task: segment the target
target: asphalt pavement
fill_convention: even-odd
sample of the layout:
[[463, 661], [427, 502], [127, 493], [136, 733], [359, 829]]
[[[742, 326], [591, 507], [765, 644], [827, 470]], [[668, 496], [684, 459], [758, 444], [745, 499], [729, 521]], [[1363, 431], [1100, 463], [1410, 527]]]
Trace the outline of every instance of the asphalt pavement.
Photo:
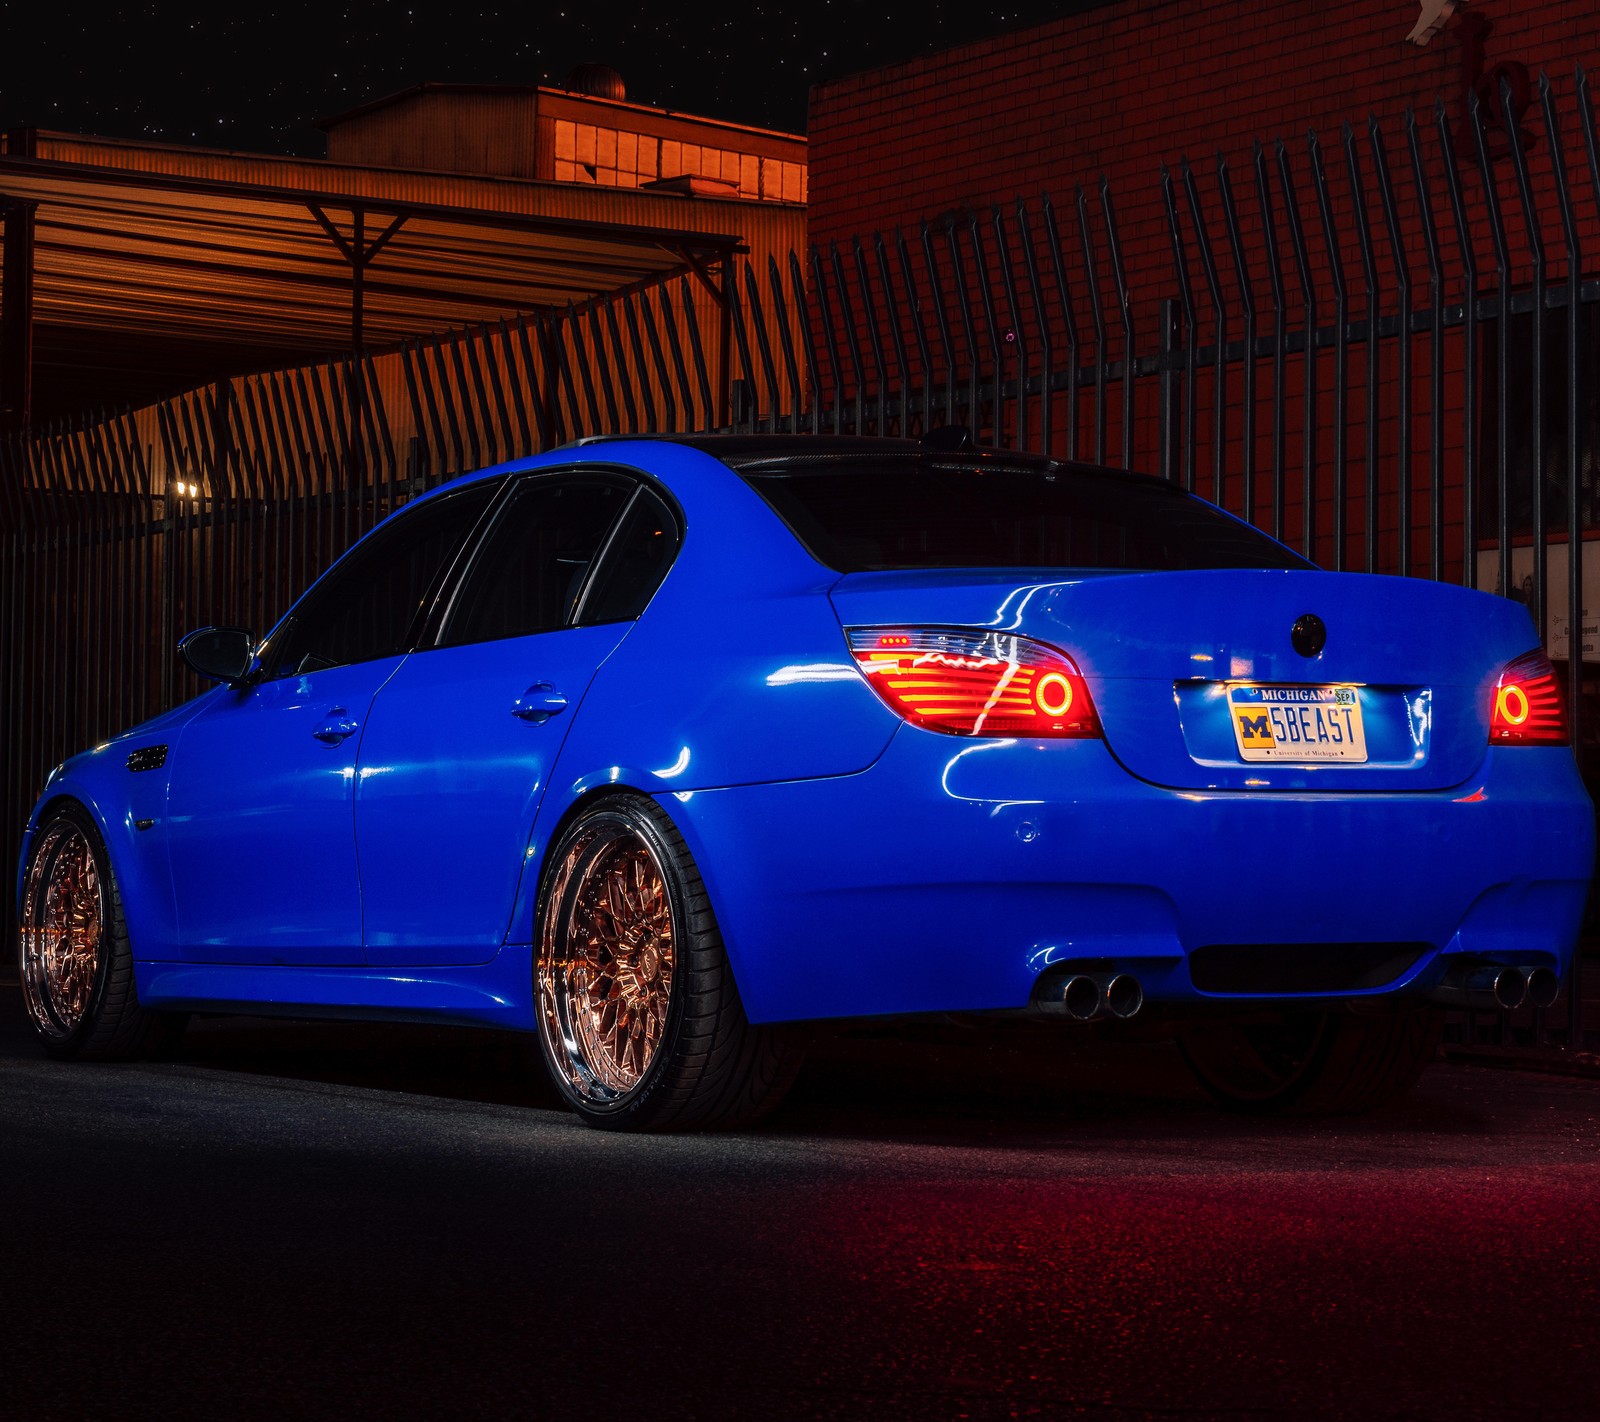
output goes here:
[[1600, 1417], [1600, 1083], [1453, 1064], [1430, 1068], [1411, 1101], [1360, 1121], [1263, 1121], [1222, 1116], [1197, 1096], [1171, 1047], [1014, 1040], [955, 1028], [910, 1040], [872, 1034], [824, 1041], [785, 1106], [762, 1129], [740, 1136], [638, 1138], [592, 1132], [562, 1112], [519, 1038], [432, 1029], [200, 1020], [173, 1061], [110, 1066], [49, 1063], [28, 1039], [16, 989], [0, 988], [0, 1418], [492, 1417], [549, 1419], [1486, 1418]]

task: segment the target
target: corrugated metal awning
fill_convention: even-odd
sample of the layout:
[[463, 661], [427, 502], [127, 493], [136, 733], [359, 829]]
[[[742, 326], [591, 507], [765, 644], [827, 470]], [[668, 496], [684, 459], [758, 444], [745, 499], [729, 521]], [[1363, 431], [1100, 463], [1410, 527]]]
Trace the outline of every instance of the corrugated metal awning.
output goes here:
[[36, 203], [34, 320], [159, 334], [203, 325], [211, 335], [255, 343], [350, 345], [351, 264], [316, 215], [320, 211], [349, 245], [354, 243], [359, 212], [368, 244], [400, 222], [364, 274], [365, 334], [369, 346], [542, 307], [564, 306], [713, 263], [742, 247], [739, 236], [533, 216], [54, 163], [44, 160], [0, 156], [0, 195]]
[[187, 348], [211, 364], [250, 366], [351, 348], [357, 333], [367, 348], [539, 308], [558, 308], [691, 272], [705, 275], [744, 244], [737, 235], [488, 210], [0, 155], [0, 200], [33, 204], [35, 363], [112, 372], [134, 352], [164, 345]]

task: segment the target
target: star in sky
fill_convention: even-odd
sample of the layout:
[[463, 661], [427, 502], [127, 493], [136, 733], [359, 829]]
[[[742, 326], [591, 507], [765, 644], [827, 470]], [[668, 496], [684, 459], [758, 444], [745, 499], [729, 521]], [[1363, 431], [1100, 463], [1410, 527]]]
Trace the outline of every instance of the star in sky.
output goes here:
[[942, 0], [766, 0], [741, 7], [579, 0], [526, 4], [453, 4], [430, 0], [363, 3], [320, 0], [263, 0], [248, 9], [184, 0], [145, 0], [141, 3], [0, 0], [0, 124], [261, 151], [319, 155], [324, 145], [313, 121], [418, 82], [557, 83], [579, 62], [605, 63], [620, 70], [635, 101], [784, 130], [803, 131], [810, 85], [1057, 17], [1105, 0], [1021, 0], [1000, 8]]

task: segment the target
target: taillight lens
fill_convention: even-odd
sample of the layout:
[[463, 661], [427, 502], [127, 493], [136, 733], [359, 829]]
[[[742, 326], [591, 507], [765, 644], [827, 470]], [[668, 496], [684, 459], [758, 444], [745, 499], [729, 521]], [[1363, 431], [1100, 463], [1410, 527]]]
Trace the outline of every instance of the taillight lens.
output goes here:
[[1543, 650], [1535, 650], [1516, 658], [1504, 668], [1493, 690], [1491, 708], [1490, 743], [1514, 745], [1565, 745], [1569, 741], [1562, 691], [1554, 669]]
[[913, 723], [932, 730], [966, 736], [1097, 738], [1102, 733], [1088, 689], [1076, 667], [1065, 655], [1045, 645], [1017, 635], [923, 628], [859, 628], [847, 630], [851, 650], [869, 683], [895, 711]]

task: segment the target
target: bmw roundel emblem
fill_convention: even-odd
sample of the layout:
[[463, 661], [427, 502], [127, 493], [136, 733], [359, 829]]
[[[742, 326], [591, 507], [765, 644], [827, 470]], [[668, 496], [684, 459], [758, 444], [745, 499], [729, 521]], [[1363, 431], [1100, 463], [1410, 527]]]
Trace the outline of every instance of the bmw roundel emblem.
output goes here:
[[1297, 619], [1291, 628], [1291, 642], [1297, 652], [1308, 658], [1317, 657], [1326, 644], [1327, 630], [1322, 618], [1308, 612]]

